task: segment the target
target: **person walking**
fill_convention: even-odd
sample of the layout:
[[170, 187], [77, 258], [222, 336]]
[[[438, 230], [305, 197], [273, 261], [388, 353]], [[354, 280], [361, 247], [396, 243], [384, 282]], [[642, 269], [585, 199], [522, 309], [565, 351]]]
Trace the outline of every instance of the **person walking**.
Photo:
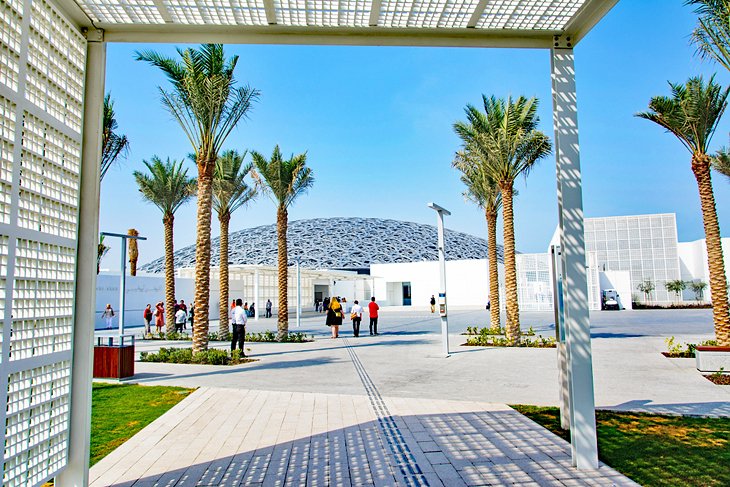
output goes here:
[[330, 302], [330, 298], [329, 297], [325, 297], [323, 301], [323, 312], [325, 312], [326, 313], [329, 309]]
[[175, 331], [178, 333], [182, 333], [184, 327], [187, 320], [187, 312], [180, 305], [175, 314]]
[[191, 333], [192, 335], [194, 321], [195, 303], [193, 303], [195, 302], [191, 303], [189, 315], [189, 320], [191, 327]]
[[112, 329], [113, 323], [113, 318], [115, 315], [114, 311], [111, 305], [112, 304], [107, 304], [105, 309], [102, 313], [101, 315], [104, 320], [105, 320], [106, 328], [108, 329]]
[[246, 312], [243, 307], [242, 299], [235, 299], [236, 306], [233, 309], [231, 316], [233, 327], [231, 346], [232, 353], [236, 348], [237, 343], [240, 351], [241, 357], [245, 357], [244, 351], [245, 327], [247, 320]]
[[351, 316], [353, 327], [353, 337], [359, 337], [360, 324], [362, 319], [363, 307], [359, 305], [358, 300], [355, 300], [353, 306], [351, 310]]
[[430, 299], [430, 305], [431, 313], [435, 313], [435, 308], [436, 302], [435, 297], [433, 294]]
[[272, 316], [272, 303], [270, 299], [267, 299], [267, 302], [265, 306], [266, 313], [265, 316], [267, 318], [271, 318]]
[[[186, 315], [188, 314], [188, 310], [187, 306], [184, 301], [185, 300], [180, 300], [179, 308], [185, 311]], [[183, 329], [187, 329], [186, 328], [187, 317], [185, 323], [183, 323]]]
[[368, 305], [369, 315], [369, 327], [370, 335], [379, 335], [377, 330], [379, 305], [375, 302], [375, 297], [371, 297], [371, 301]]
[[330, 327], [332, 334], [332, 338], [338, 338], [339, 334], [339, 326], [341, 326], [343, 319], [343, 312], [342, 307], [337, 299], [334, 296], [329, 303], [326, 319], [326, 325]]
[[249, 317], [254, 318], [255, 318], [256, 314], [255, 305], [256, 304], [252, 302], [250, 306], [249, 307], [249, 314], [248, 312]]
[[163, 328], [165, 324], [165, 313], [164, 306], [163, 302], [159, 302], [156, 304], [155, 317], [155, 322], [158, 335], [161, 333]]
[[151, 304], [148, 304], [143, 312], [143, 317], [145, 325], [145, 330], [144, 337], [146, 338], [151, 332], [151, 322], [153, 317], [153, 313], [151, 309]]

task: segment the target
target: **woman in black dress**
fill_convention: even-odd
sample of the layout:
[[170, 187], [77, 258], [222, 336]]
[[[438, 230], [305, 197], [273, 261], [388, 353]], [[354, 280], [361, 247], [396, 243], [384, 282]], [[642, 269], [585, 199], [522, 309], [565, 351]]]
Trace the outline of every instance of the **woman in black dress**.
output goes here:
[[343, 312], [342, 307], [336, 297], [332, 297], [330, 301], [327, 310], [326, 325], [331, 327], [332, 334], [332, 338], [338, 338], [339, 334], [339, 328], [342, 324], [343, 318]]

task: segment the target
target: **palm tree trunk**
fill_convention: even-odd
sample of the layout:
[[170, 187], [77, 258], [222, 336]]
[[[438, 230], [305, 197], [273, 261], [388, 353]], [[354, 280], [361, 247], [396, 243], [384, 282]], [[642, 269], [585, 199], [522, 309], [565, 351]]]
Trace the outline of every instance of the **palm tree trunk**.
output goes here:
[[288, 214], [286, 208], [280, 206], [277, 211], [278, 260], [278, 281], [279, 291], [277, 335], [277, 340], [281, 341], [286, 339], [288, 334], [288, 273], [287, 240]]
[[519, 306], [518, 301], [515, 250], [514, 224], [513, 217], [513, 186], [511, 181], [500, 185], [502, 199], [504, 227], [503, 237], [504, 241], [504, 257], [506, 301], [506, 310], [507, 314], [505, 330], [507, 340], [514, 346], [518, 341], [520, 336]]
[[193, 339], [193, 354], [206, 350], [208, 346], [209, 316], [211, 239], [212, 200], [213, 162], [203, 164], [199, 163], [197, 215], [196, 263], [195, 274], [195, 305]]
[[[128, 239], [128, 251], [130, 267], [130, 276], [136, 276], [137, 270], [137, 265], [139, 253], [138, 247], [138, 243], [137, 239]], [[139, 232], [135, 229], [129, 229], [127, 233], [130, 236], [139, 236]]]
[[163, 215], [165, 256], [165, 308], [166, 330], [168, 333], [174, 331], [174, 321], [175, 283], [174, 252], [173, 230], [174, 224], [174, 215], [170, 214]]
[[692, 160], [692, 169], [698, 185], [705, 233], [713, 308], [713, 314], [716, 338], [719, 346], [730, 346], [730, 318], [728, 300], [728, 292], [719, 225], [711, 179], [710, 166], [710, 157], [702, 153], [694, 153]]
[[219, 252], [220, 272], [219, 283], [220, 281], [220, 313], [219, 334], [221, 339], [227, 339], [229, 334], [229, 322], [228, 318], [229, 310], [229, 274], [228, 263], [229, 231], [229, 225], [231, 216], [229, 212], [219, 214], [220, 230], [220, 248]]
[[500, 328], [500, 306], [499, 291], [498, 268], [496, 227], [497, 227], [497, 212], [486, 211], [488, 242], [489, 280], [490, 320], [490, 325], [492, 329], [497, 330]]

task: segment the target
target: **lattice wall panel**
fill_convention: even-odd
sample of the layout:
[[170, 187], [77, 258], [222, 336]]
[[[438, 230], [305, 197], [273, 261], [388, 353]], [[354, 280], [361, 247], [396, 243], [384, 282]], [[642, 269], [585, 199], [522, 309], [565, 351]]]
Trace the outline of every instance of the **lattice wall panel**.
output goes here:
[[7, 410], [4, 455], [4, 463], [3, 484], [21, 486], [36, 485], [45, 480], [50, 472], [56, 472], [64, 465], [68, 435], [67, 423], [69, 411], [70, 377], [70, 361], [63, 361], [11, 374], [8, 380]]
[[[475, 27], [479, 29], [562, 30], [586, 2], [586, 0], [487, 0], [485, 5], [476, 0], [382, 0], [376, 21], [376, 26], [392, 28], [427, 28], [460, 29]], [[78, 4], [94, 22], [113, 24], [182, 24], [262, 26], [269, 24], [263, 0], [77, 0]], [[272, 0], [275, 24], [283, 26], [340, 27], [369, 27], [373, 0]], [[473, 17], [476, 25], [468, 25]]]
[[0, 432], [3, 472], [2, 486], [37, 486], [56, 475], [66, 463], [68, 440], [70, 380], [80, 174], [81, 134], [86, 41], [47, 0], [3, 0], [0, 10], [0, 188], [0, 341], [2, 345], [0, 384], [5, 420]]

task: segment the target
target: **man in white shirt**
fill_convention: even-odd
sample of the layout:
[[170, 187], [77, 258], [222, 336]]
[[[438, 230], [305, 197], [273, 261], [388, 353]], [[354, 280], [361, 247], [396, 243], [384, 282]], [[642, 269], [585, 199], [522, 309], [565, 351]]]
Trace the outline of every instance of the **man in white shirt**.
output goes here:
[[363, 308], [359, 303], [356, 299], [351, 309], [351, 316], [353, 325], [353, 329], [354, 337], [359, 337], [359, 331], [362, 318]]
[[236, 299], [236, 304], [231, 313], [231, 318], [233, 331], [232, 334], [231, 351], [235, 350], [237, 342], [242, 357], [245, 357], [244, 350], [245, 328], [247, 321], [246, 311], [244, 309], [242, 299]]
[[175, 314], [175, 331], [181, 333], [185, 325], [187, 319], [187, 315], [186, 311], [182, 308], [178, 308], [178, 310]]

